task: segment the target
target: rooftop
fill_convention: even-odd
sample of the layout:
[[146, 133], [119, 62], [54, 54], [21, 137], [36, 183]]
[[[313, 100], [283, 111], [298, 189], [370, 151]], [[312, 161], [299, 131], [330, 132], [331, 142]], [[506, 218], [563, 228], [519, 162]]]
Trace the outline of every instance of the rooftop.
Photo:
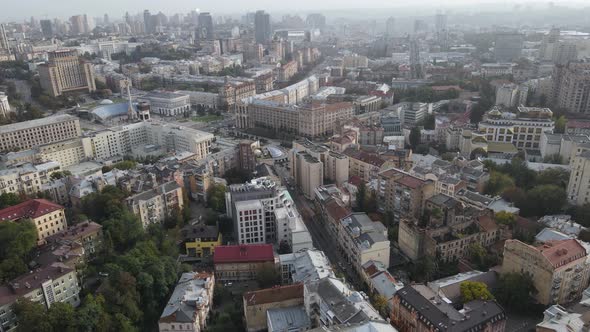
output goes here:
[[65, 122], [70, 121], [79, 121], [76, 117], [69, 115], [64, 114], [62, 115], [54, 115], [43, 118], [27, 121], [15, 123], [7, 125], [0, 126], [0, 134], [18, 131], [35, 127], [43, 126]]
[[32, 199], [22, 203], [0, 210], [0, 221], [14, 221], [19, 220], [25, 218], [29, 218], [34, 219], [52, 212], [64, 209], [64, 207], [45, 199]]
[[296, 284], [284, 286], [280, 286], [249, 292], [244, 293], [243, 297], [245, 302], [247, 306], [251, 306], [272, 303], [281, 302], [293, 299], [301, 298], [302, 302], [304, 294], [303, 288], [303, 284], [299, 283], [300, 284]]
[[242, 245], [234, 245], [216, 246], [213, 259], [215, 264], [223, 263], [246, 262], [274, 262], [274, 252], [271, 244], [246, 244]]
[[160, 317], [160, 321], [167, 322], [191, 323], [196, 321], [197, 311], [204, 307], [208, 306], [212, 300], [209, 296], [208, 288], [212, 287], [211, 283], [213, 282], [211, 274], [204, 272], [189, 272], [182, 274]]

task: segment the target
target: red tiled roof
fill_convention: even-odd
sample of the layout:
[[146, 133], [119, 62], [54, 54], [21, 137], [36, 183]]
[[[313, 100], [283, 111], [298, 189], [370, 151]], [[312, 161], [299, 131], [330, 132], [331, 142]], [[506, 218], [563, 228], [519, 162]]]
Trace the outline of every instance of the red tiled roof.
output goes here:
[[249, 262], [262, 262], [267, 261], [271, 262], [274, 261], [274, 254], [272, 244], [245, 244], [243, 245], [235, 245], [219, 246], [215, 247], [214, 255], [213, 259], [215, 264], [220, 263]]
[[0, 221], [14, 221], [19, 220], [25, 218], [37, 218], [46, 214], [59, 210], [64, 209], [64, 207], [45, 199], [34, 199], [23, 202], [17, 205], [13, 206], [0, 210]]
[[548, 261], [556, 268], [560, 266], [564, 265], [572, 261], [586, 256], [586, 252], [584, 248], [580, 245], [578, 241], [574, 239], [570, 239], [566, 240], [556, 241], [551, 241], [547, 242], [543, 245], [538, 247], [537, 248]]
[[424, 182], [424, 181], [412, 176], [407, 175], [399, 179], [395, 180], [395, 182], [413, 189], [419, 188]]
[[342, 218], [346, 217], [351, 211], [345, 207], [342, 206], [332, 199], [331, 201], [327, 202], [325, 206], [327, 213], [330, 217], [332, 217], [335, 222], [339, 222]]
[[347, 149], [344, 153], [345, 154], [351, 158], [359, 160], [363, 162], [374, 166], [381, 167], [385, 162], [386, 161], [381, 158], [375, 154], [368, 153], [363, 151], [359, 151], [351, 149]]
[[291, 285], [275, 287], [256, 291], [248, 292], [244, 293], [243, 297], [246, 303], [246, 305], [251, 306], [264, 304], [281, 302], [298, 298], [303, 299], [304, 294], [303, 283]]
[[351, 176], [348, 182], [353, 185], [355, 186], [359, 186], [363, 180], [358, 176]]
[[457, 85], [445, 85], [441, 86], [431, 86], [432, 90], [437, 91], [441, 91], [454, 90], [460, 91], [464, 90], [462, 89]]

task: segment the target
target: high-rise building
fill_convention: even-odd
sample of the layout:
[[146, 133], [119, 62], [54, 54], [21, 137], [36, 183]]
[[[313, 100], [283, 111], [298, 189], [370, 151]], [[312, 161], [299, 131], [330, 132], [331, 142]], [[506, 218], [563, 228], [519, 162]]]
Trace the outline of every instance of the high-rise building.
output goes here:
[[447, 16], [444, 14], [436, 14], [435, 17], [435, 28], [436, 38], [438, 43], [441, 47], [442, 49], [446, 49], [448, 46], [448, 39], [447, 20]]
[[578, 205], [582, 205], [590, 203], [590, 151], [584, 148], [580, 148], [575, 152], [575, 156], [571, 160], [570, 165], [572, 170], [570, 174], [570, 178], [568, 183], [567, 192], [568, 200], [573, 204]]
[[5, 26], [4, 24], [0, 24], [0, 50], [2, 50], [10, 54], [10, 47], [8, 42], [8, 38], [7, 38]]
[[78, 118], [68, 115], [58, 115], [9, 125], [0, 126], [0, 151], [7, 151], [15, 149], [25, 150], [40, 145], [69, 139], [78, 137], [82, 134]]
[[72, 34], [84, 34], [88, 32], [86, 29], [87, 29], [87, 20], [85, 16], [86, 15], [76, 15], [71, 17], [70, 16], [71, 30]]
[[210, 40], [214, 39], [214, 33], [213, 18], [209, 12], [204, 12], [199, 14], [198, 21], [198, 29], [197, 38], [200, 40]]
[[558, 107], [573, 113], [590, 113], [590, 62], [570, 62], [566, 65], [555, 65], [552, 76], [553, 83], [552, 92], [552, 102]]
[[43, 35], [46, 38], [51, 38], [53, 35], [53, 30], [52, 21], [50, 20], [41, 20], [40, 23]]
[[391, 37], [394, 35], [395, 29], [395, 19], [394, 17], [390, 17], [386, 20], [385, 27], [385, 34], [387, 37]]
[[39, 66], [39, 72], [41, 87], [51, 95], [55, 97], [61, 95], [65, 92], [84, 90], [91, 92], [96, 90], [94, 72], [92, 64], [81, 59], [75, 50], [60, 50], [58, 51], [48, 52], [49, 62]]
[[103, 24], [105, 25], [109, 25], [110, 22], [108, 14], [105, 13], [103, 19]]
[[553, 59], [553, 51], [555, 44], [559, 42], [560, 32], [560, 28], [552, 28], [548, 34], [544, 36], [542, 42], [541, 46], [539, 50], [539, 59], [542, 60], [548, 61]]
[[272, 32], [271, 29], [270, 19], [270, 15], [262, 10], [258, 10], [255, 15], [255, 38], [257, 43], [261, 44], [265, 44], [270, 41]]
[[306, 19], [306, 23], [307, 27], [312, 28], [320, 29], [321, 30], [325, 28], [326, 22], [326, 18], [324, 15], [317, 13], [313, 13], [308, 15]]
[[512, 62], [517, 60], [521, 57], [524, 40], [524, 35], [517, 33], [498, 33], [495, 38], [495, 42], [494, 51], [496, 61], [505, 63], [508, 62]]
[[554, 45], [552, 59], [555, 65], [567, 65], [571, 61], [576, 61], [578, 53], [576, 44], [571, 42], [559, 42]]
[[410, 74], [412, 79], [418, 79], [423, 78], [423, 74], [422, 67], [420, 61], [419, 46], [417, 41], [415, 38], [411, 38], [409, 47], [410, 69]]
[[149, 34], [153, 32], [153, 28], [151, 23], [152, 23], [150, 11], [148, 10], [144, 10], [143, 14], [144, 26], [146, 35], [147, 34]]

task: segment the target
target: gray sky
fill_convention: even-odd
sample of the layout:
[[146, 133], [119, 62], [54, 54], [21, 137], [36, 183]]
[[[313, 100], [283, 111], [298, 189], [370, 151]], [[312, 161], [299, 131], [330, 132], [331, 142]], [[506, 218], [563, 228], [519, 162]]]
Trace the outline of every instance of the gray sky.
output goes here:
[[[0, 0], [0, 21], [20, 21], [31, 16], [38, 18], [67, 18], [73, 15], [85, 13], [92, 17], [102, 16], [105, 12], [114, 18], [121, 17], [124, 12], [128, 11], [133, 14], [148, 9], [153, 12], [161, 11], [167, 14], [184, 13], [196, 8], [218, 14], [235, 14], [258, 9], [265, 9], [270, 12], [279, 12], [319, 10], [367, 8], [394, 8], [402, 6], [424, 6], [424, 10], [435, 12], [443, 2], [445, 7], [467, 4], [487, 3], [491, 2], [503, 4], [508, 8], [513, 7], [515, 3], [528, 3], [547, 4], [547, 0], [519, 0], [515, 1], [499, 0], [414, 0], [410, 1], [402, 0], [265, 0], [128, 0]], [[556, 4], [566, 3], [566, 0], [552, 0]], [[579, 2], [582, 0], [573, 0]]]

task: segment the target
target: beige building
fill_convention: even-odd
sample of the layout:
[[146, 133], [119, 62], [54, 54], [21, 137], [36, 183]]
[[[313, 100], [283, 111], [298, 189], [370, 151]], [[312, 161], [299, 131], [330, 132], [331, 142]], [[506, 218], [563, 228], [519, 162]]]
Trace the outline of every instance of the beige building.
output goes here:
[[18, 167], [8, 168], [10, 169], [0, 170], [0, 194], [5, 193], [12, 193], [33, 196], [42, 190], [43, 185], [47, 184], [51, 179], [51, 174], [62, 169], [59, 164], [55, 162], [48, 162], [41, 164], [34, 165], [32, 164], [25, 164]]
[[155, 188], [127, 198], [128, 205], [132, 212], [139, 217], [144, 227], [148, 227], [150, 224], [163, 222], [168, 217], [176, 210], [180, 214], [184, 205], [182, 188], [175, 182], [171, 181]]
[[343, 152], [349, 158], [349, 176], [356, 176], [362, 179], [363, 181], [368, 182], [376, 178], [379, 173], [385, 169], [389, 168], [393, 164], [376, 154], [350, 148]]
[[151, 111], [163, 116], [177, 116], [186, 114], [190, 114], [191, 106], [190, 96], [188, 94], [173, 92], [158, 91], [156, 92], [151, 92], [138, 99], [140, 101], [144, 101], [149, 102]]
[[58, 142], [41, 145], [37, 148], [37, 156], [40, 161], [45, 162], [53, 161], [59, 163], [63, 168], [78, 164], [88, 159], [88, 156], [81, 139], [77, 138]]
[[232, 245], [216, 246], [213, 258], [216, 279], [223, 282], [228, 281], [241, 281], [256, 280], [258, 272], [261, 268], [270, 267], [278, 268], [278, 258], [274, 253], [272, 244], [244, 244], [240, 245]]
[[246, 331], [251, 332], [262, 331], [267, 330], [267, 313], [269, 309], [285, 308], [303, 305], [304, 299], [304, 295], [303, 284], [297, 284], [271, 288], [255, 291], [248, 292], [244, 293], [243, 298], [244, 317], [246, 324]]
[[211, 273], [203, 272], [188, 272], [182, 274], [167, 304], [164, 308], [158, 323], [158, 332], [174, 332], [178, 331], [199, 332], [206, 329], [207, 321], [213, 302], [215, 278]]
[[568, 112], [577, 113], [586, 113], [590, 112], [590, 63], [586, 62], [571, 62], [566, 65], [558, 65], [554, 67], [552, 77], [553, 82], [552, 93], [552, 101], [560, 108], [566, 109]]
[[59, 302], [68, 303], [76, 308], [80, 303], [79, 293], [81, 288], [77, 278], [76, 270], [69, 268], [62, 264], [56, 263], [55, 264], [34, 270], [19, 277], [0, 287], [0, 330], [5, 331], [17, 331], [18, 319], [14, 310], [14, 304], [20, 298], [26, 298], [34, 302], [40, 303], [44, 308], [48, 309], [55, 303]]
[[537, 291], [536, 300], [543, 305], [569, 303], [580, 298], [583, 292], [587, 287], [590, 274], [590, 265], [587, 261], [587, 253], [583, 246], [575, 239], [548, 242], [543, 245], [535, 247], [516, 240], [507, 240], [504, 247], [502, 273], [516, 272], [530, 275]]
[[583, 205], [590, 202], [590, 150], [579, 148], [580, 153], [579, 153], [572, 158], [570, 163], [571, 171], [567, 189], [568, 200], [572, 203], [578, 205]]
[[324, 146], [312, 142], [306, 139], [293, 141], [293, 149], [291, 152], [291, 157], [293, 157], [295, 152], [304, 151], [321, 162], [323, 166], [323, 174], [324, 178], [335, 183], [340, 186], [349, 179], [349, 161], [346, 155], [333, 151]]
[[76, 50], [61, 50], [57, 51], [48, 52], [49, 63], [38, 66], [41, 87], [53, 97], [59, 96], [66, 92], [77, 91], [82, 91], [91, 92], [96, 90], [94, 72], [92, 64], [79, 58]]
[[30, 149], [36, 146], [65, 140], [81, 136], [81, 131], [78, 118], [68, 115], [55, 115], [44, 118], [0, 126], [0, 151], [8, 151], [16, 149], [21, 150]]
[[0, 222], [24, 222], [30, 220], [35, 226], [37, 233], [37, 240], [40, 244], [44, 243], [46, 238], [66, 230], [67, 224], [64, 207], [44, 199], [32, 199], [16, 205], [0, 210]]
[[291, 172], [296, 184], [306, 197], [310, 199], [314, 196], [314, 190], [323, 185], [324, 177], [324, 170], [323, 163], [305, 151], [301, 151], [293, 150], [291, 153]]
[[393, 211], [396, 217], [419, 218], [423, 210], [426, 200], [435, 195], [435, 186], [434, 181], [421, 179], [400, 170], [393, 168], [379, 173], [377, 178], [379, 182], [378, 193], [378, 200], [380, 208], [386, 211]]

